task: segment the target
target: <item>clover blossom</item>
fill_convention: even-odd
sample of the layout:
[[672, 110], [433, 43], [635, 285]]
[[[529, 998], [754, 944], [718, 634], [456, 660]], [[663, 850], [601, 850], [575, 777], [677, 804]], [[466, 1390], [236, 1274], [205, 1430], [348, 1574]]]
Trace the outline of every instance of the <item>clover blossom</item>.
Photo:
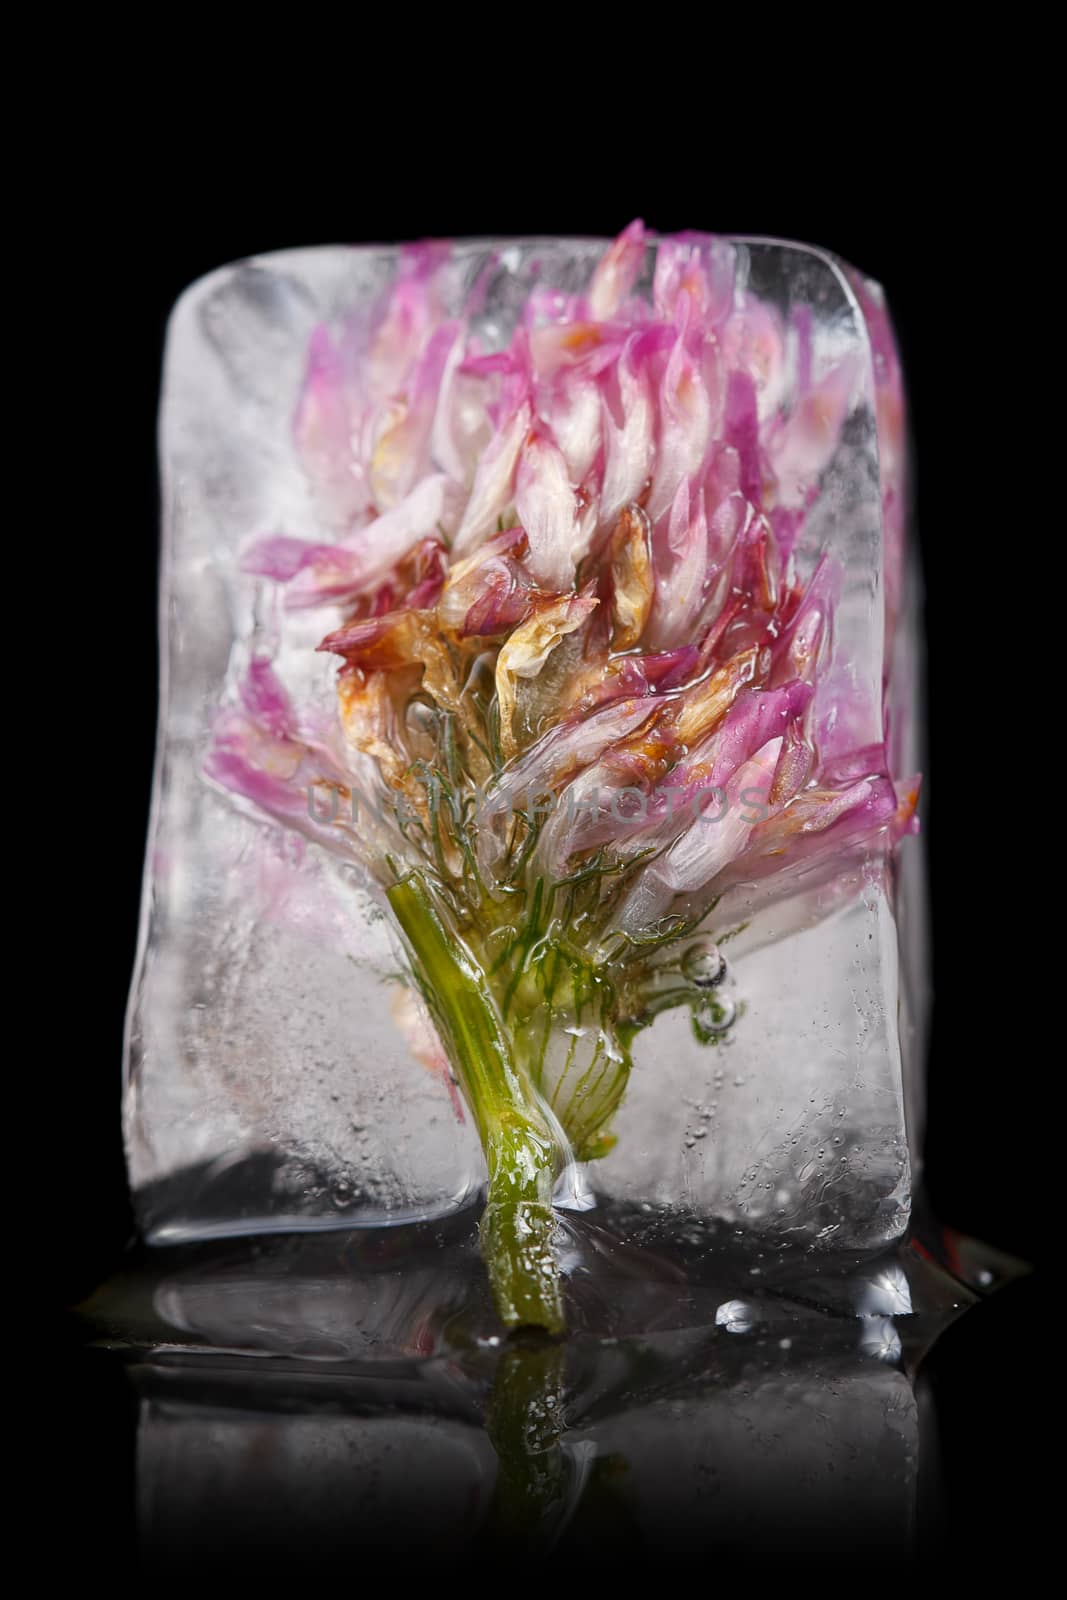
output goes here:
[[[733, 245], [701, 234], [657, 240], [650, 293], [637, 291], [654, 253], [641, 223], [633, 223], [606, 252], [582, 295], [533, 290], [504, 348], [486, 348], [472, 314], [449, 315], [443, 246], [405, 248], [396, 280], [372, 325], [314, 333], [293, 438], [321, 520], [322, 539], [262, 538], [245, 553], [245, 571], [284, 586], [285, 607], [324, 611], [322, 650], [338, 657], [336, 721], [318, 727], [296, 709], [267, 658], [255, 656], [235, 702], [219, 714], [206, 772], [274, 818], [359, 863], [378, 883], [403, 938], [411, 976], [480, 1133], [489, 1173], [481, 1243], [504, 1323], [563, 1327], [552, 1198], [566, 1166], [607, 1153], [637, 1034], [668, 1006], [689, 1005], [698, 1037], [713, 1041], [732, 1018], [714, 991], [724, 972], [715, 911], [729, 889], [744, 884], [760, 904], [839, 872], [843, 861], [914, 828], [915, 787], [898, 796], [883, 744], [851, 747], [845, 690], [825, 691], [839, 573], [826, 556], [802, 582], [792, 552], [853, 403], [860, 374], [854, 354], [814, 376], [802, 317], [788, 323], [736, 283]], [[899, 373], [884, 313], [870, 300], [888, 529], [899, 535], [901, 522]]]

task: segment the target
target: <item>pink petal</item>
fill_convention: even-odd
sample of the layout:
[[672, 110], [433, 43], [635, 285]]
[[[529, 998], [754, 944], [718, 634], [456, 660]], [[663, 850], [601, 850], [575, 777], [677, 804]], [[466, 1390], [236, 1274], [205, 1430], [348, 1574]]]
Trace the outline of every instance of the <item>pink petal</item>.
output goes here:
[[369, 463], [369, 483], [375, 506], [388, 510], [408, 495], [430, 467], [430, 436], [445, 369], [453, 349], [459, 345], [460, 323], [452, 321], [443, 324], [431, 335], [415, 366], [405, 401], [388, 413], [386, 425], [377, 435]]
[[303, 567], [286, 593], [286, 606], [293, 610], [346, 601], [371, 588], [423, 539], [435, 535], [454, 515], [457, 489], [443, 473], [425, 478], [400, 504], [350, 535], [343, 544], [326, 551]]
[[716, 877], [751, 845], [756, 807], [766, 805], [782, 745], [781, 737], [769, 742], [737, 770], [725, 787], [708, 794], [707, 801], [680, 816], [692, 818], [670, 849], [644, 866], [613, 918], [613, 930], [633, 936], [659, 921], [668, 910], [676, 894], [704, 889], [712, 892]]
[[552, 438], [543, 429], [535, 428], [526, 440], [520, 456], [516, 481], [515, 503], [519, 521], [526, 532], [529, 547], [528, 566], [536, 581], [551, 592], [562, 593], [573, 587], [576, 550], [578, 540], [577, 503], [564, 456]]
[[655, 602], [648, 630], [649, 642], [659, 649], [670, 649], [694, 642], [695, 625], [703, 604], [708, 563], [708, 531], [702, 491], [698, 491], [691, 509], [689, 481], [684, 478], [678, 489], [670, 514], [665, 549], [660, 550], [660, 570], [657, 574]]
[[866, 778], [837, 793], [820, 788], [805, 790], [774, 816], [752, 828], [748, 851], [725, 873], [721, 887], [771, 878], [777, 881], [781, 897], [792, 892], [797, 874], [809, 874], [814, 864], [832, 859], [838, 871], [850, 852], [873, 845], [880, 837], [889, 840], [896, 823], [899, 805], [893, 786], [886, 777]]
[[254, 657], [239, 689], [242, 704], [251, 718], [265, 728], [274, 738], [283, 739], [293, 736], [296, 726], [296, 718], [288, 695], [266, 657]]
[[776, 649], [775, 676], [799, 677], [810, 683], [814, 682], [818, 665], [830, 648], [833, 609], [840, 592], [842, 574], [839, 565], [824, 553], [807, 584], [803, 598]]
[[763, 471], [757, 398], [755, 386], [750, 376], [743, 371], [733, 371], [728, 378], [723, 434], [739, 460], [739, 489], [754, 506], [763, 504]]
[[710, 775], [711, 785], [722, 786], [738, 768], [769, 740], [783, 737], [789, 723], [801, 715], [810, 703], [812, 696], [811, 685], [796, 680], [774, 690], [751, 689], [740, 697], [728, 714], [721, 730], [714, 738], [714, 754]]
[[542, 404], [541, 412], [565, 459], [570, 480], [573, 484], [583, 484], [596, 460], [601, 442], [601, 405], [600, 390], [595, 382], [579, 374], [568, 374], [556, 384], [547, 402]]
[[756, 391], [760, 420], [773, 417], [782, 402], [787, 381], [786, 340], [780, 317], [774, 307], [746, 293], [742, 305], [727, 322], [721, 334], [722, 346], [728, 370], [745, 372]]
[[298, 457], [308, 477], [319, 509], [331, 526], [344, 528], [368, 506], [369, 489], [352, 447], [352, 426], [344, 383], [341, 359], [325, 326], [317, 327], [310, 340], [307, 372], [294, 423], [294, 437]]
[[462, 371], [466, 353], [462, 333], [452, 344], [442, 372], [430, 437], [431, 456], [435, 464], [457, 482], [466, 486], [472, 481], [479, 457], [492, 435], [486, 411], [484, 382]]
[[504, 531], [489, 540], [471, 556], [452, 567], [438, 606], [438, 617], [442, 626], [462, 636], [489, 636], [503, 631], [524, 620], [530, 614], [537, 591], [519, 559], [526, 549], [526, 537], [521, 527], [515, 527]]
[[604, 474], [600, 502], [600, 525], [612, 529], [624, 505], [640, 499], [649, 481], [653, 467], [655, 446], [653, 396], [649, 370], [649, 342], [634, 334], [623, 350], [616, 369], [619, 406], [615, 410], [602, 390], [602, 420], [605, 454]]
[[456, 555], [468, 553], [495, 531], [499, 520], [512, 504], [516, 471], [521, 450], [530, 430], [533, 415], [529, 402], [524, 396], [502, 420], [479, 462], [468, 502], [455, 538], [453, 549]]
[[352, 853], [338, 830], [309, 816], [308, 792], [319, 784], [343, 787], [350, 781], [325, 748], [299, 736], [287, 694], [266, 659], [255, 658], [239, 687], [239, 705], [223, 707], [214, 720], [211, 745], [202, 768], [207, 777], [245, 800], [341, 853]]
[[448, 245], [432, 243], [404, 246], [397, 279], [389, 293], [385, 309], [363, 365], [371, 398], [376, 402], [406, 387], [420, 352], [439, 319], [439, 305], [435, 279], [448, 257]]
[[[476, 849], [480, 868], [486, 881], [491, 883], [495, 867], [504, 853], [502, 835], [515, 812], [549, 794], [587, 767], [592, 767], [609, 747], [632, 732], [648, 719], [655, 702], [639, 699], [616, 702], [596, 713], [583, 715], [557, 726], [506, 768], [503, 774], [484, 796]], [[492, 826], [494, 817], [503, 819], [504, 829]], [[555, 809], [545, 827], [553, 828]]]
[[594, 272], [588, 294], [589, 312], [594, 320], [604, 321], [614, 317], [630, 293], [644, 263], [647, 251], [647, 238], [643, 223], [636, 219], [622, 232], [605, 253]]
[[501, 560], [491, 563], [485, 577], [485, 585], [480, 595], [471, 604], [458, 631], [461, 635], [475, 637], [496, 635], [524, 622], [530, 615], [533, 607], [532, 588], [522, 569], [513, 562]]
[[653, 288], [653, 300], [657, 313], [666, 320], [677, 322], [698, 321], [708, 328], [719, 326], [733, 310], [736, 261], [734, 246], [728, 240], [708, 235], [689, 233], [662, 240], [658, 246]]
[[701, 365], [688, 350], [684, 329], [677, 337], [664, 373], [659, 395], [660, 429], [659, 456], [647, 509], [654, 525], [670, 507], [683, 480], [697, 475], [703, 466], [711, 437], [712, 407]]
[[851, 405], [859, 374], [856, 360], [849, 356], [841, 361], [816, 385], [798, 400], [788, 418], [781, 419], [769, 430], [767, 444], [770, 462], [778, 482], [778, 496], [781, 504], [789, 508], [805, 503], [817, 488], [819, 478], [837, 449], [842, 427]]
[[416, 583], [406, 599], [407, 606], [413, 610], [430, 609], [436, 606], [444, 587], [447, 574], [447, 552], [439, 540], [427, 538], [416, 559]]
[[763, 745], [724, 782], [713, 778], [711, 786], [725, 789], [725, 798], [721, 805], [709, 805], [663, 857], [659, 875], [676, 891], [697, 889], [711, 882], [751, 841], [754, 826], [752, 809], [756, 803], [766, 804], [782, 747], [782, 737], [778, 736]]
[[343, 546], [320, 544], [282, 535], [276, 535], [256, 540], [242, 555], [240, 565], [242, 572], [288, 583], [307, 567], [319, 564], [327, 566], [332, 562], [340, 569], [346, 564], [348, 555]]

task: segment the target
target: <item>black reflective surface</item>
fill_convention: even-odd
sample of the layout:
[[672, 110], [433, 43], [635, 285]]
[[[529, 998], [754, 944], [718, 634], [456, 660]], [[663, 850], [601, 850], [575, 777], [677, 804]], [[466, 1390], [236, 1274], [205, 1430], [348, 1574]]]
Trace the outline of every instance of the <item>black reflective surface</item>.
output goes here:
[[516, 1584], [548, 1562], [570, 1572], [700, 1565], [710, 1573], [787, 1561], [876, 1560], [879, 1572], [967, 1555], [968, 1464], [954, 1459], [966, 1408], [997, 1410], [1017, 1374], [996, 1360], [975, 1387], [997, 1313], [1034, 1295], [1025, 1279], [981, 1306], [981, 1297], [1012, 1277], [1015, 1265], [935, 1229], [882, 1257], [846, 1261], [772, 1260], [739, 1252], [672, 1260], [579, 1217], [567, 1221], [569, 1336], [563, 1342], [503, 1334], [493, 1314], [468, 1222], [367, 1234], [307, 1235], [138, 1252], [64, 1324], [58, 1362], [66, 1384], [61, 1422], [82, 1463], [73, 1473], [92, 1538], [150, 1583], [203, 1572], [330, 1574], [388, 1561], [395, 1571], [494, 1571]]

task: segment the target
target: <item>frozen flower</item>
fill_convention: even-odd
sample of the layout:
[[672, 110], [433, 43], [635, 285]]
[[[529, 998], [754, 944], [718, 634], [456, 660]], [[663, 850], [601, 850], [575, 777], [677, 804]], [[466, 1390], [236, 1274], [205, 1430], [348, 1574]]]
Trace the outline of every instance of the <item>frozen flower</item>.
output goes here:
[[[323, 610], [321, 650], [339, 659], [337, 717], [324, 729], [302, 721], [265, 658], [255, 655], [234, 701], [219, 714], [207, 774], [264, 813], [366, 866], [378, 883], [407, 949], [410, 989], [396, 1013], [419, 1058], [460, 1088], [482, 1140], [490, 1176], [482, 1242], [502, 1319], [559, 1329], [563, 1312], [553, 1242], [552, 1190], [568, 1160], [593, 1160], [611, 1147], [610, 1120], [626, 1088], [633, 1038], [668, 1004], [707, 1010], [692, 954], [717, 933], [717, 907], [791, 897], [891, 846], [914, 826], [915, 782], [897, 789], [867, 703], [832, 648], [840, 574], [827, 556], [803, 575], [795, 562], [808, 516], [866, 381], [856, 354], [816, 362], [808, 321], [764, 306], [738, 280], [732, 244], [696, 234], [654, 243], [636, 222], [608, 249], [583, 295], [536, 289], [502, 348], [485, 348], [449, 294], [445, 248], [409, 249], [375, 319], [313, 335], [293, 436], [322, 525], [313, 541], [275, 533], [245, 551], [245, 571], [282, 587], [287, 610]], [[870, 287], [859, 285], [872, 333], [879, 448], [886, 460], [884, 519], [892, 541], [902, 532], [900, 373], [883, 309]], [[888, 582], [890, 617], [898, 584], [896, 544]]]

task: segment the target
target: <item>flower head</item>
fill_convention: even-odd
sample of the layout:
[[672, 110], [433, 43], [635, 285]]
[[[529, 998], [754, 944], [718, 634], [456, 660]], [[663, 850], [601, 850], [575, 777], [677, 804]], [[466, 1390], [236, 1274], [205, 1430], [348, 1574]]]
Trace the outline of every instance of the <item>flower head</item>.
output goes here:
[[[804, 572], [796, 560], [822, 477], [863, 394], [863, 365], [854, 351], [816, 364], [807, 317], [785, 319], [740, 284], [731, 243], [693, 234], [654, 244], [636, 222], [608, 249], [583, 296], [534, 291], [504, 344], [485, 349], [470, 309], [450, 300], [447, 250], [406, 251], [396, 283], [371, 324], [313, 335], [293, 441], [321, 512], [321, 538], [307, 544], [278, 533], [248, 549], [245, 570], [283, 587], [286, 608], [323, 610], [322, 650], [339, 660], [336, 721], [314, 734], [299, 719], [267, 662], [254, 658], [235, 704], [219, 716], [208, 774], [274, 817], [363, 862], [385, 891], [406, 941], [412, 972], [483, 1135], [491, 1175], [485, 1244], [505, 1318], [557, 1324], [559, 1305], [529, 1287], [520, 1240], [535, 1240], [526, 1268], [542, 1272], [553, 1179], [563, 1159], [600, 1155], [629, 1070], [631, 1039], [667, 1004], [706, 1004], [691, 975], [693, 942], [715, 937], [715, 908], [728, 888], [749, 883], [765, 900], [892, 845], [914, 822], [914, 790], [899, 797], [856, 685], [834, 657], [834, 610], [842, 576], [828, 555]], [[892, 471], [884, 512], [895, 539], [900, 533], [900, 377], [883, 312], [866, 288], [873, 312], [878, 440]], [[344, 805], [308, 812], [309, 789]], [[353, 824], [357, 804], [375, 825]]]

